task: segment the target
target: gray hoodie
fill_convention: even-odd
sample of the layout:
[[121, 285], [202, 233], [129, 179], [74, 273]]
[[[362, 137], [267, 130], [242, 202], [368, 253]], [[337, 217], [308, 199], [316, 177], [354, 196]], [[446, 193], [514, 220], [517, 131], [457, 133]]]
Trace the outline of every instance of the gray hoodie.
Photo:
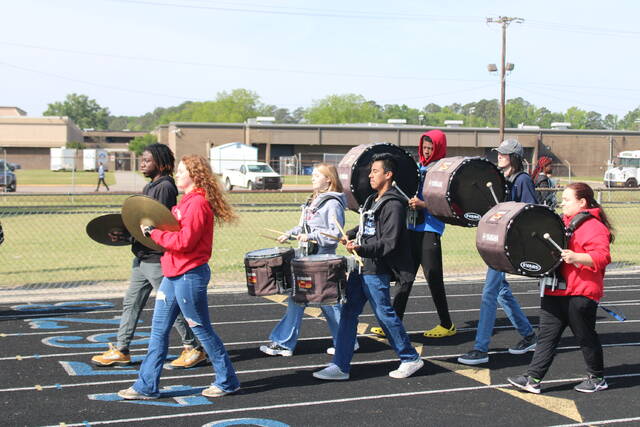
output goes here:
[[334, 254], [336, 250], [338, 242], [319, 233], [321, 232], [338, 237], [342, 236], [335, 222], [334, 216], [343, 228], [344, 227], [345, 219], [344, 211], [347, 204], [346, 198], [343, 193], [333, 192], [319, 193], [309, 206], [303, 205], [299, 225], [286, 232], [292, 236], [305, 233], [303, 226], [305, 219], [307, 224], [311, 231], [308, 236], [310, 240], [314, 240], [318, 242], [319, 247], [318, 254]]

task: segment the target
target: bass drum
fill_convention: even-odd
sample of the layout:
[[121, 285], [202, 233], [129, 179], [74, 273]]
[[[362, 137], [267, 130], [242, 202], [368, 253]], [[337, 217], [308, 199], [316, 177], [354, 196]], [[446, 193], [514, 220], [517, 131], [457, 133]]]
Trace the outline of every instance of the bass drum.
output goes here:
[[415, 160], [407, 151], [391, 143], [374, 143], [359, 145], [353, 148], [343, 157], [338, 166], [338, 173], [346, 195], [349, 209], [356, 211], [365, 201], [368, 196], [374, 192], [370, 185], [368, 176], [370, 171], [370, 166], [373, 155], [381, 153], [389, 153], [394, 156], [398, 164], [397, 176], [395, 182], [407, 196], [412, 197], [417, 193], [420, 177], [419, 169]]
[[542, 205], [537, 205], [515, 202], [507, 202], [496, 205], [483, 216], [478, 226], [476, 238], [476, 246], [482, 258], [488, 266], [496, 270], [519, 275], [541, 277], [553, 270], [561, 263], [560, 252], [543, 236], [547, 233], [562, 248], [566, 247], [565, 227], [561, 218], [549, 207]]
[[475, 227], [486, 212], [497, 204], [486, 183], [490, 183], [499, 202], [506, 200], [508, 189], [504, 176], [496, 166], [485, 158], [456, 156], [441, 159], [427, 171], [423, 188], [423, 198], [430, 213], [445, 223], [467, 227]]

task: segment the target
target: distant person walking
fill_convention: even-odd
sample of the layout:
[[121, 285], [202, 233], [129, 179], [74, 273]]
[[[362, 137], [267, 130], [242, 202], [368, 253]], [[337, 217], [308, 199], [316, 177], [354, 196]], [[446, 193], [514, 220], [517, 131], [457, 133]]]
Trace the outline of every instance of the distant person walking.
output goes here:
[[98, 181], [97, 186], [95, 191], [98, 192], [101, 182], [106, 188], [108, 192], [109, 188], [105, 180], [105, 172], [104, 167], [102, 162], [99, 163], [98, 172]]

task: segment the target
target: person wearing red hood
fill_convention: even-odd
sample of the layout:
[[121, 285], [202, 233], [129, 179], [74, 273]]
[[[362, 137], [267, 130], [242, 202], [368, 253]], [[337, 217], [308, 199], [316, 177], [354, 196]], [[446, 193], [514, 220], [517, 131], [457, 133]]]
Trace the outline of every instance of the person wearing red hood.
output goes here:
[[[424, 337], [437, 338], [451, 336], [456, 334], [456, 329], [450, 317], [444, 284], [441, 242], [441, 236], [444, 231], [444, 223], [430, 214], [424, 201], [422, 193], [426, 171], [438, 161], [446, 156], [446, 136], [441, 130], [431, 130], [421, 136], [418, 149], [421, 178], [417, 194], [409, 202], [410, 208], [418, 212], [416, 224], [408, 223], [412, 255], [414, 262], [414, 276], [421, 264], [427, 282], [441, 323], [424, 333]], [[399, 282], [392, 306], [402, 320], [413, 283], [412, 281], [405, 283]], [[381, 327], [375, 327], [370, 330], [380, 336], [385, 336]]]
[[570, 230], [572, 222], [578, 215], [583, 215], [588, 219], [575, 223], [575, 230], [569, 239], [568, 249], [563, 250], [561, 255], [564, 262], [560, 265], [560, 272], [566, 283], [566, 289], [546, 288], [541, 302], [540, 323], [537, 347], [526, 374], [508, 378], [509, 382], [518, 388], [533, 393], [540, 393], [540, 384], [551, 364], [555, 355], [555, 350], [566, 327], [570, 327], [579, 343], [587, 366], [588, 376], [583, 382], [573, 388], [578, 391], [591, 393], [609, 388], [604, 378], [604, 366], [602, 346], [595, 328], [598, 303], [603, 295], [604, 277], [606, 266], [611, 262], [610, 244], [614, 239], [611, 226], [603, 209], [594, 198], [593, 190], [586, 183], [571, 183], [564, 189], [562, 196], [563, 221]]

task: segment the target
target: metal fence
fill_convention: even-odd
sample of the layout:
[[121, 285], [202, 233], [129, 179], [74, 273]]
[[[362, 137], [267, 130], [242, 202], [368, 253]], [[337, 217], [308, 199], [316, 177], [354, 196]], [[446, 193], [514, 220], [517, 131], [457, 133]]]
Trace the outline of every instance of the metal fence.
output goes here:
[[[53, 284], [73, 286], [80, 284], [121, 284], [128, 280], [133, 255], [129, 246], [113, 247], [99, 244], [90, 239], [85, 231], [87, 223], [95, 217], [109, 213], [119, 213], [123, 202], [128, 194], [100, 194], [55, 195], [31, 194], [0, 194], [0, 221], [4, 229], [5, 241], [0, 247], [0, 287], [17, 289], [39, 287], [49, 287]], [[213, 254], [210, 264], [212, 269], [212, 284], [244, 283], [243, 257], [247, 251], [275, 246], [277, 234], [266, 229], [285, 231], [298, 223], [300, 205], [308, 198], [308, 192], [231, 192], [230, 197], [239, 216], [238, 223], [216, 227]], [[634, 268], [640, 265], [640, 252], [637, 237], [640, 233], [640, 203], [638, 190], [602, 190], [597, 192], [616, 230], [616, 240], [612, 247], [613, 262], [609, 270]], [[486, 267], [475, 249], [475, 229], [447, 225], [443, 239], [443, 250], [445, 277], [458, 278], [484, 274]], [[357, 224], [357, 215], [350, 211], [347, 215], [347, 227]]]

